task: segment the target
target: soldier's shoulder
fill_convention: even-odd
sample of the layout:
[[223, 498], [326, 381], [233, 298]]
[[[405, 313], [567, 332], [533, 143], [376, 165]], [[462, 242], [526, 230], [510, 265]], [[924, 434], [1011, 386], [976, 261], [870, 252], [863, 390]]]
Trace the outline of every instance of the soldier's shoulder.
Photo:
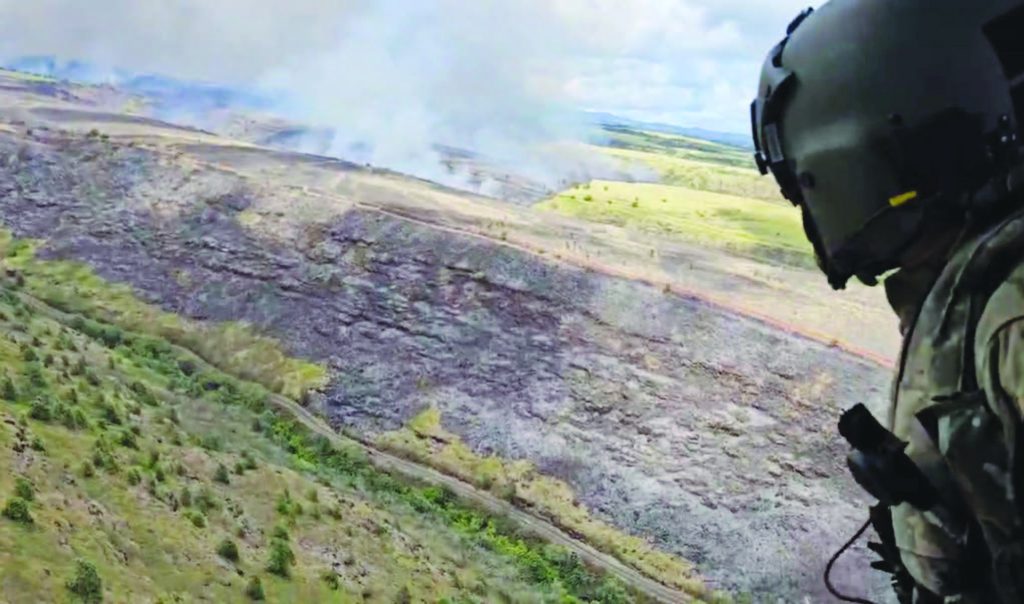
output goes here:
[[975, 343], [977, 347], [987, 348], [1004, 331], [1011, 328], [1019, 327], [1024, 319], [1024, 262], [1021, 262], [999, 285], [988, 300], [976, 330]]

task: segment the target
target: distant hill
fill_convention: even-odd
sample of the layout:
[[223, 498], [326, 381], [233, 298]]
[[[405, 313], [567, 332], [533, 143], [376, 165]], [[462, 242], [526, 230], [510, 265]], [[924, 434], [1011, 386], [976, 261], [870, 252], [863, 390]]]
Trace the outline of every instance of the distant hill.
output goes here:
[[252, 92], [232, 87], [202, 82], [187, 81], [156, 74], [135, 74], [115, 69], [102, 69], [93, 64], [80, 61], [62, 61], [52, 56], [28, 56], [10, 60], [0, 66], [7, 69], [78, 83], [114, 85], [126, 91], [144, 96], [157, 103], [159, 109], [186, 109], [196, 113], [218, 109], [266, 109], [270, 104], [270, 100]]
[[623, 126], [631, 129], [692, 137], [728, 145], [744, 149], [753, 149], [749, 135], [717, 131], [698, 127], [686, 127], [663, 123], [639, 121], [608, 113], [600, 112], [584, 112], [589, 122], [603, 127], [612, 126]]

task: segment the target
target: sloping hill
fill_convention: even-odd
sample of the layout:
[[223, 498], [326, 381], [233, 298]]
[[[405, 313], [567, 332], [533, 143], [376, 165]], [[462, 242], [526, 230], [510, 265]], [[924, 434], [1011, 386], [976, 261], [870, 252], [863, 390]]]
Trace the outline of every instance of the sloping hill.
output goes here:
[[[35, 294], [109, 322], [186, 345], [231, 373], [292, 394], [311, 388], [305, 402], [342, 429], [463, 478], [585, 539], [636, 570], [678, 590], [690, 586], [687, 559], [717, 587], [764, 596], [822, 598], [818, 577], [825, 558], [859, 524], [863, 502], [842, 468], [843, 449], [831, 430], [840, 408], [862, 400], [884, 398], [888, 370], [839, 346], [848, 337], [885, 351], [887, 321], [868, 296], [849, 298], [843, 324], [815, 275], [799, 267], [773, 264], [623, 227], [604, 227], [460, 193], [384, 171], [246, 145], [200, 132], [187, 132], [76, 107], [77, 114], [39, 110], [68, 107], [21, 92], [4, 100], [9, 121], [0, 137], [0, 220], [20, 237], [38, 239], [38, 257], [62, 269], [28, 284]], [[848, 587], [885, 589], [881, 578], [850, 568], [841, 581]], [[63, 262], [80, 261], [120, 289], [98, 291], [94, 278]], [[139, 310], [135, 297], [167, 313]], [[60, 282], [72, 288], [60, 295], [48, 290]], [[245, 326], [215, 327], [234, 320]]]

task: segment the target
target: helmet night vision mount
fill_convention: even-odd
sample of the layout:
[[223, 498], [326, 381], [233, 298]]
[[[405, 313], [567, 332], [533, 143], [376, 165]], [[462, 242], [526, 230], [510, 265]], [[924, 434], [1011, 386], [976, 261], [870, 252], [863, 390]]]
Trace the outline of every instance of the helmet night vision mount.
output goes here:
[[854, 276], [872, 285], [880, 274], [898, 267], [901, 254], [927, 234], [931, 218], [942, 215], [965, 215], [983, 196], [1005, 198], [1012, 188], [1007, 175], [1018, 165], [1024, 110], [1024, 0], [832, 0], [816, 11], [808, 8], [788, 26], [786, 38], [771, 50], [763, 66], [758, 96], [751, 108], [756, 163], [763, 174], [773, 173], [784, 197], [801, 208], [807, 235], [832, 286], [840, 290]]

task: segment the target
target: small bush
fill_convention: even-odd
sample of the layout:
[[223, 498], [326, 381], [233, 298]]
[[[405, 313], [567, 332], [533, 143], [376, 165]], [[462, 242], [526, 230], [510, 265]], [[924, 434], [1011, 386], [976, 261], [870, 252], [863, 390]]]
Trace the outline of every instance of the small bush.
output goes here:
[[216, 482], [226, 485], [230, 484], [230, 477], [228, 469], [223, 463], [219, 464], [214, 473], [213, 480]]
[[238, 562], [239, 558], [239, 552], [236, 543], [230, 539], [225, 539], [217, 546], [217, 554], [223, 558], [232, 562]]
[[337, 591], [340, 587], [340, 577], [338, 573], [332, 570], [327, 570], [329, 571], [324, 572], [321, 578], [332, 591]]
[[265, 601], [265, 595], [259, 575], [252, 575], [245, 589], [245, 594], [251, 601]]
[[245, 470], [254, 470], [258, 467], [256, 462], [251, 453], [247, 451], [243, 451], [241, 455]]
[[201, 512], [197, 510], [191, 510], [186, 512], [186, 516], [195, 527], [201, 529], [206, 527], [206, 516]]
[[141, 474], [137, 468], [133, 467], [128, 472], [126, 478], [129, 484], [133, 486], [136, 486], [141, 483], [142, 478]]
[[70, 430], [81, 430], [88, 427], [88, 421], [87, 417], [82, 409], [77, 407], [69, 407], [64, 404], [59, 404], [56, 408], [54, 415], [64, 427]]
[[117, 444], [130, 449], [138, 449], [136, 433], [134, 431], [130, 430], [122, 430], [117, 437]]
[[295, 556], [287, 541], [280, 539], [275, 539], [271, 541], [269, 561], [267, 567], [267, 571], [286, 579], [290, 576], [291, 568], [295, 563]]
[[82, 601], [91, 604], [102, 602], [103, 598], [103, 594], [102, 581], [94, 565], [87, 561], [79, 559], [76, 563], [76, 567], [74, 575], [67, 583], [67, 588]]
[[34, 521], [30, 513], [28, 501], [20, 497], [12, 497], [7, 502], [2, 512], [2, 515], [12, 521], [23, 524], [32, 524]]
[[26, 366], [25, 373], [31, 387], [37, 390], [43, 390], [49, 386], [42, 368], [38, 363], [32, 362]]
[[196, 507], [205, 513], [210, 511], [219, 509], [220, 505], [216, 499], [213, 493], [208, 487], [204, 486], [199, 491], [193, 498], [193, 502]]
[[104, 399], [98, 402], [101, 412], [101, 417], [104, 422], [114, 425], [121, 425], [123, 422], [120, 409], [114, 404]]
[[15, 402], [19, 399], [18, 391], [13, 381], [10, 376], [6, 376], [0, 389], [3, 399], [10, 402]]
[[51, 403], [47, 400], [42, 398], [37, 398], [32, 403], [29, 410], [29, 417], [32, 419], [43, 422], [48, 422], [52, 421], [54, 415]]
[[89, 460], [82, 462], [80, 471], [83, 477], [87, 478], [91, 478], [95, 476], [95, 469], [92, 463]]
[[35, 494], [34, 487], [30, 481], [24, 477], [17, 477], [15, 481], [15, 496], [30, 502], [35, 500]]

